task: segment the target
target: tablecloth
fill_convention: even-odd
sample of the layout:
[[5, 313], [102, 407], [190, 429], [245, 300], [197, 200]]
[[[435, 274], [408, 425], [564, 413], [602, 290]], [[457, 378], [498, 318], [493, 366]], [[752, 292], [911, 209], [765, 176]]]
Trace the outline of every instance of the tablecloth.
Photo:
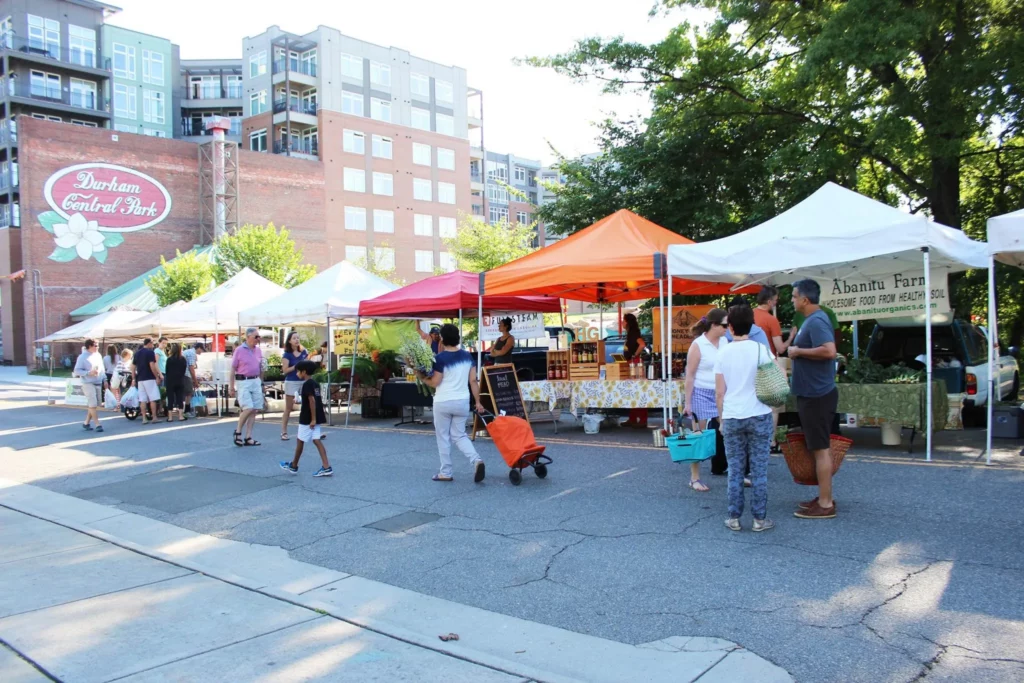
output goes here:
[[[659, 380], [590, 380], [572, 382], [571, 411], [577, 415], [580, 409], [599, 409], [662, 408], [664, 403], [663, 394], [663, 383]], [[685, 402], [684, 382], [680, 380], [670, 382], [670, 407], [677, 407], [681, 413]]]
[[[923, 382], [916, 384], [839, 384], [838, 412], [871, 418], [923, 430], [927, 420], [927, 409], [926, 386]], [[947, 424], [949, 399], [944, 381], [934, 381], [933, 386], [933, 431], [943, 430]], [[792, 411], [796, 410], [795, 397], [791, 396], [787, 408]]]
[[572, 391], [572, 381], [558, 381], [540, 380], [520, 383], [524, 402], [547, 402], [549, 411], [554, 412], [558, 400], [566, 400], [571, 399]]

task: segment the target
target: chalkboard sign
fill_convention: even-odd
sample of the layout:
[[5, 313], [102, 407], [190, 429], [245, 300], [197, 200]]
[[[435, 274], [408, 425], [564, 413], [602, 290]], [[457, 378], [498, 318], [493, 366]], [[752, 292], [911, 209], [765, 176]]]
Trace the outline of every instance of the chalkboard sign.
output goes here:
[[485, 406], [496, 415], [500, 415], [503, 410], [508, 415], [528, 420], [514, 365], [508, 364], [501, 364], [482, 368], [487, 397], [482, 397], [490, 400], [484, 401]]

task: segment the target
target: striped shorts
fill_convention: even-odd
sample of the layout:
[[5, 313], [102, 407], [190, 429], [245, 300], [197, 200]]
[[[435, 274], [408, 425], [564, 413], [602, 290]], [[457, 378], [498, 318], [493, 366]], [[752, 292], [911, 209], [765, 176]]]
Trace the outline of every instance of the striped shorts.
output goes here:
[[692, 395], [692, 406], [693, 412], [698, 420], [708, 420], [719, 417], [716, 402], [716, 393], [714, 389], [707, 389], [694, 387]]

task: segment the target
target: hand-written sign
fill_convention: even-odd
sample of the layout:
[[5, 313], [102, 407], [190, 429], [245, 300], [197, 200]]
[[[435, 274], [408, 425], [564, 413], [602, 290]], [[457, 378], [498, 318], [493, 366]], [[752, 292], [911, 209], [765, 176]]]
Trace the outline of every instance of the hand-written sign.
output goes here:
[[66, 220], [79, 214], [88, 222], [95, 222], [97, 230], [107, 232], [133, 232], [152, 227], [166, 218], [172, 206], [171, 197], [164, 186], [149, 176], [125, 167], [102, 163], [89, 163], [67, 167], [48, 177], [44, 187], [44, 196], [49, 205]]
[[514, 365], [508, 364], [503, 364], [482, 368], [486, 391], [489, 399], [484, 401], [486, 407], [496, 415], [501, 415], [502, 411], [508, 416], [513, 416], [528, 420]]
[[[671, 340], [673, 353], [686, 353], [696, 336], [692, 330], [695, 324], [714, 307], [709, 305], [691, 305], [689, 306], [673, 306], [672, 311], [672, 321]], [[652, 310], [653, 316], [653, 352], [661, 352], [661, 337], [662, 329], [660, 312], [657, 307]]]
[[[821, 304], [832, 309], [839, 321], [909, 317], [923, 315], [926, 297], [923, 270], [869, 278], [816, 278], [821, 287]], [[932, 313], [948, 313], [950, 309], [947, 277], [945, 273], [932, 272], [930, 280], [932, 301], [931, 306]]]
[[514, 313], [500, 312], [502, 313], [485, 314], [481, 328], [481, 339], [485, 341], [494, 341], [501, 336], [498, 326], [499, 321], [505, 318], [512, 319], [511, 334], [518, 339], [526, 339], [545, 338], [547, 334], [542, 313]]
[[[355, 328], [334, 328], [332, 331], [334, 339], [333, 353], [343, 355], [351, 355], [354, 349], [355, 333]], [[371, 326], [365, 326], [360, 328], [359, 341], [361, 349], [365, 352], [367, 343], [373, 332]]]

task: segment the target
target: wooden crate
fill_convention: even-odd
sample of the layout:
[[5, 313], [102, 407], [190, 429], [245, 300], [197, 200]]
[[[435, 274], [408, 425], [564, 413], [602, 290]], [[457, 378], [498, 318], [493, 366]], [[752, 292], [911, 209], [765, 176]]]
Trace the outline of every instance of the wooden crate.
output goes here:
[[605, 365], [606, 379], [611, 380], [621, 380], [630, 379], [629, 364], [624, 362], [617, 362], [615, 363], [610, 363]]
[[553, 378], [548, 376], [549, 381], [566, 381], [569, 379], [568, 374], [568, 367], [570, 364], [570, 352], [566, 349], [560, 350], [549, 350], [547, 353], [547, 361], [546, 372], [550, 372], [553, 366], [558, 370], [565, 370], [564, 375], [560, 374], [559, 376]]
[[587, 380], [596, 380], [600, 379], [600, 364], [595, 363], [591, 364], [570, 364], [569, 369], [569, 378], [574, 381]]
[[[603, 341], [593, 341], [591, 342], [572, 342], [570, 350], [570, 357], [569, 362], [573, 364], [595, 364], [599, 365], [605, 363], [605, 346]], [[572, 362], [575, 357], [577, 352], [586, 350], [594, 353], [594, 361], [591, 363], [586, 363]]]

